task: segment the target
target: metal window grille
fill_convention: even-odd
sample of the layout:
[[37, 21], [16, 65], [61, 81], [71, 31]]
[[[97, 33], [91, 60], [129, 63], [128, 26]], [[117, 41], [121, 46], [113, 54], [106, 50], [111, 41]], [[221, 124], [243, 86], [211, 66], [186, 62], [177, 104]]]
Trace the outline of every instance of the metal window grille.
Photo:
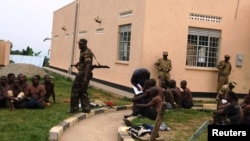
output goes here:
[[119, 46], [118, 59], [121, 61], [129, 61], [130, 49], [131, 32], [131, 25], [122, 25], [124, 26], [120, 26], [119, 31]]
[[218, 60], [218, 56], [220, 37], [220, 31], [216, 30], [203, 29], [197, 28], [189, 28], [189, 32], [188, 36], [187, 47], [186, 64], [187, 66], [204, 67], [216, 67], [216, 65]]

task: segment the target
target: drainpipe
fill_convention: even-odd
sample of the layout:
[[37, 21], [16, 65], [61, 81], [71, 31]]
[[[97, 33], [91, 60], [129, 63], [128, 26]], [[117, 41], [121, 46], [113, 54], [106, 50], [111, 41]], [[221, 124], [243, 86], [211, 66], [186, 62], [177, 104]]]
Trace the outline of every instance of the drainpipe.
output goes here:
[[[72, 47], [71, 60], [71, 64], [69, 65], [72, 65], [74, 60], [75, 52], [75, 47], [76, 33], [77, 20], [78, 14], [78, 3], [76, 3], [75, 14], [74, 27], [73, 38]], [[72, 72], [72, 68], [73, 67], [69, 66], [69, 74], [73, 73]]]

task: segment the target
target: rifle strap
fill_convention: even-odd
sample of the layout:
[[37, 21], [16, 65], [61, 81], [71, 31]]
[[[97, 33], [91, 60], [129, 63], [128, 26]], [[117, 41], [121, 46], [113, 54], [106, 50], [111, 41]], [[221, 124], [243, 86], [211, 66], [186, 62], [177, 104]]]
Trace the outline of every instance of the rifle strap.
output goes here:
[[97, 62], [100, 67], [100, 64], [96, 58], [93, 52], [92, 51], [93, 56]]

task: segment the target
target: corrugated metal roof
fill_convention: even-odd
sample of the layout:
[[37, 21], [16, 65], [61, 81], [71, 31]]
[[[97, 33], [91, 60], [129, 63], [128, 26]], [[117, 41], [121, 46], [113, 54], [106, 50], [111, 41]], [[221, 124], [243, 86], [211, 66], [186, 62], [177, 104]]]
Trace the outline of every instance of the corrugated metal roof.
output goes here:
[[10, 55], [10, 60], [11, 60], [15, 63], [21, 63], [28, 64], [32, 64], [38, 67], [43, 67], [43, 65], [45, 57], [37, 56], [33, 56], [17, 55]]

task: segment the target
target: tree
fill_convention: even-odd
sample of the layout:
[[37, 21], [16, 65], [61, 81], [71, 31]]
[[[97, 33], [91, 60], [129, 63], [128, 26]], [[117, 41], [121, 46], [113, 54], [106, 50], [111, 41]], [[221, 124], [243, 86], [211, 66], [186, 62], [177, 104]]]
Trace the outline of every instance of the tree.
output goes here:
[[34, 52], [33, 49], [28, 46], [26, 49], [22, 49], [22, 51], [16, 50], [12, 51], [11, 49], [11, 54], [14, 55], [20, 55], [35, 56], [39, 56], [41, 52], [42, 51], [36, 52]]

